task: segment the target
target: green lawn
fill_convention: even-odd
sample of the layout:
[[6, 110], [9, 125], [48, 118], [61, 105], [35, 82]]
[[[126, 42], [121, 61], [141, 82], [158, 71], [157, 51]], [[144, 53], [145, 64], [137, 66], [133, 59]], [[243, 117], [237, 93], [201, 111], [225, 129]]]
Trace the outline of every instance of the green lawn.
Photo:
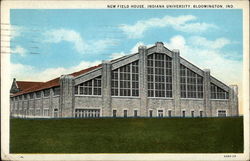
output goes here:
[[243, 153], [243, 117], [236, 118], [164, 118], [160, 119], [156, 118], [118, 119], [109, 118], [93, 119], [62, 119], [40, 120], [10, 119], [10, 152], [13, 153]]

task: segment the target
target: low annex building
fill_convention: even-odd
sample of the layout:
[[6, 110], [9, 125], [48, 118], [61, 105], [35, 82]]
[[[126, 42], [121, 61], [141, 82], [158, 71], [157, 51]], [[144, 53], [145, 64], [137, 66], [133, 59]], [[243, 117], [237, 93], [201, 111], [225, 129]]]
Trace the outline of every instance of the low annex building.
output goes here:
[[78, 118], [87, 117], [204, 117], [227, 116], [238, 116], [238, 89], [236, 85], [228, 86], [210, 75], [210, 70], [206, 69], [202, 70], [181, 57], [178, 50], [171, 51], [165, 47], [163, 43], [158, 42], [152, 47], [140, 46], [137, 53], [125, 56], [109, 61], [104, 61], [99, 65], [73, 73], [67, 75], [63, 75], [47, 82], [22, 82], [14, 80], [10, 92], [10, 109], [11, 117], [41, 118], [46, 117], [50, 118], [61, 117], [74, 117]]

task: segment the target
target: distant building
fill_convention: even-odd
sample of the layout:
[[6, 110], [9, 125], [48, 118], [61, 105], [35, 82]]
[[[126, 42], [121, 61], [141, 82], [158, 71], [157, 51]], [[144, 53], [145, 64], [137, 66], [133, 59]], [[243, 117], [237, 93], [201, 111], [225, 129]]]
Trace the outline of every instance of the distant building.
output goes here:
[[210, 75], [210, 70], [202, 70], [181, 57], [178, 50], [169, 51], [161, 42], [157, 42], [153, 47], [140, 46], [137, 53], [129, 55], [110, 61], [104, 61], [99, 65], [67, 75], [63, 75], [47, 82], [19, 82], [14, 79], [11, 90], [10, 112], [12, 117], [29, 117], [27, 118], [54, 117], [132, 117], [202, 117], [225, 116], [238, 116], [238, 90], [236, 85], [228, 86]]

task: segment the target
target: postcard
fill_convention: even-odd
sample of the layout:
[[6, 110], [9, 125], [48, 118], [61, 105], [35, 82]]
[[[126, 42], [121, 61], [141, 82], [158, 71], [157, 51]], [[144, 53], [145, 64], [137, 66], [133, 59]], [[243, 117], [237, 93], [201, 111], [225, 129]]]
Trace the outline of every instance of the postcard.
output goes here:
[[91, 1], [68, 1], [2, 1], [1, 6], [1, 149], [2, 160], [230, 160], [245, 161], [249, 159], [249, 1], [243, 1]]

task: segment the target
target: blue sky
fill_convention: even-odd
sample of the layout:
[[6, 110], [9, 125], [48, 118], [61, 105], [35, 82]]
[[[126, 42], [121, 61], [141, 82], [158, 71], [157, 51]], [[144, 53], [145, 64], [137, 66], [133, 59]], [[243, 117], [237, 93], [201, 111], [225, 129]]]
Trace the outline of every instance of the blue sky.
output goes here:
[[[164, 10], [160, 9], [156, 10], [142, 9], [138, 10], [128, 9], [117, 9], [113, 10], [105, 9], [60, 10], [46, 9], [48, 10], [26, 9], [12, 9], [10, 13], [12, 28], [11, 51], [12, 77], [15, 77], [19, 80], [36, 80], [45, 81], [55, 77], [88, 67], [99, 63], [103, 60], [107, 60], [131, 53], [136, 52], [139, 45], [144, 45], [151, 46], [158, 41], [164, 42], [165, 46], [171, 50], [175, 48], [180, 49], [180, 55], [201, 68], [211, 68], [211, 73], [226, 83], [239, 83], [242, 74], [238, 72], [242, 67], [242, 10]], [[225, 77], [221, 75], [226, 73], [231, 76]]]

